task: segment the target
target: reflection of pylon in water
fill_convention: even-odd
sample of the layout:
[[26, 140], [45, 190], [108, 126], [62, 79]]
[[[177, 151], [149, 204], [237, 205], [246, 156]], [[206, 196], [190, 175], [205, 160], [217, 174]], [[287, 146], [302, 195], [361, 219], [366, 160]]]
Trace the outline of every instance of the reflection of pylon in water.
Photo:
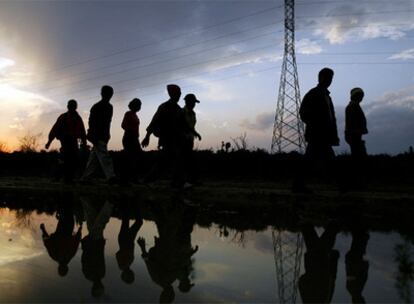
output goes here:
[[286, 231], [273, 230], [272, 234], [274, 250], [274, 254], [276, 269], [276, 273], [278, 288], [279, 303], [296, 303], [298, 280], [300, 273], [301, 264], [303, 249], [303, 239], [301, 233], [288, 232]]

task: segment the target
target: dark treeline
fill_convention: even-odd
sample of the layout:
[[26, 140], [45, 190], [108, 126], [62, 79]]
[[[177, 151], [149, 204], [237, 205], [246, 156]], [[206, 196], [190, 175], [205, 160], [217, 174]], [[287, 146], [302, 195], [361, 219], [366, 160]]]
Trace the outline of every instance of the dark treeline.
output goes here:
[[[251, 179], [289, 183], [297, 169], [299, 155], [294, 153], [286, 154], [270, 154], [262, 150], [251, 151], [247, 150], [241, 150], [228, 152], [204, 150], [195, 152], [199, 175], [206, 180], [216, 179], [247, 180]], [[59, 152], [14, 152], [12, 153], [0, 153], [1, 176], [32, 177], [53, 177], [59, 165]], [[371, 182], [385, 183], [385, 188], [389, 182], [393, 186], [404, 185], [412, 185], [414, 178], [413, 172], [414, 168], [414, 154], [405, 153], [393, 156], [387, 155], [369, 155], [366, 161], [366, 171], [362, 173]], [[148, 173], [156, 159], [158, 151], [150, 151], [143, 154], [137, 167], [137, 175], [142, 178]], [[352, 161], [350, 155], [338, 155], [336, 161], [340, 172], [345, 170]], [[114, 161], [115, 173], [120, 172], [122, 161], [122, 151], [111, 151], [111, 155]], [[82, 172], [88, 157], [86, 153], [82, 158], [81, 166], [78, 175]], [[163, 178], [167, 178], [169, 173], [165, 172]]]

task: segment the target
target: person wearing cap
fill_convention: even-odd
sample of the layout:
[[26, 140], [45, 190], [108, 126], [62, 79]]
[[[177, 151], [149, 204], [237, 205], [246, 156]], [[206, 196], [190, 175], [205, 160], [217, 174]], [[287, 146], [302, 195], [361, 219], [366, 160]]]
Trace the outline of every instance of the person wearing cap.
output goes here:
[[[329, 68], [323, 68], [318, 75], [318, 85], [310, 90], [304, 97], [301, 104], [299, 112], [301, 120], [305, 125], [305, 140], [307, 144], [305, 155], [305, 164], [310, 163], [320, 162], [324, 163], [326, 168], [329, 167], [328, 163], [332, 163], [335, 157], [335, 154], [332, 147], [339, 145], [339, 139], [337, 131], [337, 126], [333, 102], [330, 96], [330, 92], [328, 89], [332, 82], [334, 74], [333, 70]], [[293, 183], [292, 191], [306, 193], [311, 192], [305, 185], [304, 174], [308, 168], [301, 170], [302, 176], [298, 176]]]
[[110, 139], [110, 129], [113, 113], [113, 107], [110, 101], [114, 93], [113, 87], [106, 85], [101, 88], [101, 100], [91, 107], [89, 119], [89, 128], [87, 134], [87, 138], [93, 145], [84, 173], [81, 179], [83, 182], [88, 181], [95, 172], [101, 167], [108, 183], [113, 184], [116, 180], [112, 160], [109, 154], [107, 146]]
[[366, 118], [360, 104], [363, 100], [364, 94], [363, 90], [360, 88], [353, 88], [350, 92], [350, 98], [351, 100], [347, 106], [345, 112], [345, 141], [349, 144], [351, 151], [352, 156], [358, 158], [365, 157], [367, 154], [365, 145], [365, 141], [362, 140], [362, 136], [368, 133]]
[[77, 101], [72, 99], [68, 101], [67, 106], [68, 111], [60, 115], [51, 130], [48, 137], [48, 141], [44, 148], [48, 149], [55, 138], [59, 140], [61, 144], [61, 151], [63, 162], [63, 170], [65, 182], [72, 182], [76, 171], [79, 165], [78, 161], [79, 147], [78, 141], [81, 140], [82, 146], [86, 146], [86, 134], [84, 124], [80, 116], [77, 111]]
[[196, 103], [200, 103], [194, 94], [188, 94], [184, 97], [185, 105], [183, 111], [185, 122], [185, 130], [183, 146], [183, 159], [188, 182], [195, 182], [195, 174], [194, 170], [195, 164], [193, 152], [194, 144], [194, 139], [196, 138], [201, 141], [201, 135], [197, 132], [195, 128], [196, 122], [196, 114], [194, 110]]
[[133, 176], [137, 168], [137, 159], [138, 155], [142, 152], [142, 149], [139, 140], [139, 129], [140, 121], [136, 113], [139, 112], [142, 104], [140, 99], [134, 98], [129, 104], [128, 106], [130, 110], [125, 113], [121, 126], [124, 131], [122, 142], [124, 150], [124, 155], [125, 157], [123, 165], [122, 176], [121, 175], [122, 182], [127, 183]]
[[180, 167], [185, 124], [182, 109], [178, 104], [178, 102], [181, 96], [181, 91], [180, 87], [174, 84], [167, 85], [166, 87], [170, 98], [159, 106], [150, 123], [147, 128], [147, 132], [145, 137], [142, 142], [142, 147], [147, 147], [150, 142], [150, 136], [155, 135], [158, 139], [158, 147], [160, 151], [159, 157], [156, 163], [153, 167], [151, 171], [144, 180], [145, 183], [153, 182], [157, 179], [159, 175], [166, 167], [169, 163], [173, 165], [173, 177], [172, 186], [179, 187], [183, 185], [182, 171]]

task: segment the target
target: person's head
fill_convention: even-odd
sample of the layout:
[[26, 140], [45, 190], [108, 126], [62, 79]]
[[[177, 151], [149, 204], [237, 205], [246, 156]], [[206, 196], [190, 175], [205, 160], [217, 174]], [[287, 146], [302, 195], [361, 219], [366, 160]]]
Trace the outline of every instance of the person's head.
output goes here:
[[65, 264], [59, 264], [58, 269], [58, 274], [62, 277], [66, 276], [68, 272], [68, 266]]
[[360, 88], [356, 87], [358, 88], [353, 88], [350, 92], [351, 100], [354, 101], [358, 102], [358, 103], [362, 101], [364, 96], [364, 91]]
[[114, 93], [114, 91], [112, 87], [107, 85], [104, 85], [101, 89], [101, 95], [102, 99], [109, 102], [112, 97]]
[[323, 69], [319, 71], [318, 77], [318, 81], [320, 85], [326, 88], [327, 88], [331, 85], [334, 73], [334, 72], [332, 69], [328, 68], [323, 68]]
[[162, 303], [171, 303], [174, 301], [175, 297], [175, 293], [173, 287], [170, 285], [166, 287], [165, 286], [160, 295], [159, 302]]
[[136, 98], [134, 98], [128, 105], [129, 109], [132, 111], [136, 112], [140, 111], [142, 103], [140, 99]]
[[127, 284], [131, 284], [133, 283], [135, 279], [135, 275], [133, 271], [129, 268], [122, 271], [121, 275], [121, 279]]
[[167, 91], [170, 97], [170, 99], [176, 102], [178, 102], [181, 95], [181, 90], [179, 86], [174, 84], [170, 84], [168, 85], [167, 86]]
[[94, 282], [91, 291], [91, 293], [94, 298], [101, 298], [104, 293], [104, 286], [100, 280]]
[[67, 104], [67, 108], [69, 112], [73, 112], [77, 110], [77, 101], [72, 99], [70, 100], [69, 100]]
[[200, 102], [196, 97], [194, 94], [187, 94], [184, 98], [186, 107], [192, 110], [193, 109], [194, 109], [196, 103], [200, 103]]
[[178, 288], [182, 293], [186, 293], [189, 292], [194, 285], [187, 276], [186, 278], [182, 279], [179, 283]]

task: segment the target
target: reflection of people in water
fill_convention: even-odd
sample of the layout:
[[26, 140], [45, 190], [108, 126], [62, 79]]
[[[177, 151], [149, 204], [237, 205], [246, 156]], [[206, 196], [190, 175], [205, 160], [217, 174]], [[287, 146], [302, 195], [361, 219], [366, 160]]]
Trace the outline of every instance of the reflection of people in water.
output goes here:
[[193, 209], [180, 204], [176, 204], [171, 206], [164, 205], [156, 210], [154, 210], [154, 215], [159, 237], [154, 237], [154, 246], [147, 251], [144, 238], [139, 237], [138, 242], [142, 252], [142, 257], [146, 264], [149, 274], [154, 282], [163, 288], [160, 297], [160, 303], [171, 303], [175, 297], [175, 293], [172, 285], [175, 280], [179, 280], [179, 290], [182, 292], [189, 292], [194, 285], [190, 278], [193, 268], [192, 256], [198, 251], [198, 245], [194, 249], [191, 244], [191, 234], [195, 220], [195, 214]]
[[104, 292], [104, 285], [102, 284], [102, 280], [105, 275], [105, 259], [104, 255], [105, 241], [103, 234], [104, 229], [110, 218], [113, 206], [112, 204], [107, 201], [102, 205], [90, 201], [85, 198], [81, 198], [82, 203], [89, 233], [81, 241], [83, 250], [81, 258], [82, 270], [85, 277], [89, 280], [93, 282], [92, 290], [91, 291], [93, 297], [97, 298], [102, 296]]
[[337, 233], [337, 228], [332, 225], [328, 225], [323, 234], [319, 238], [313, 226], [309, 225], [303, 225], [302, 232], [306, 247], [305, 260], [304, 258], [305, 272], [299, 279], [299, 289], [303, 303], [330, 303], [334, 292], [337, 271], [337, 267], [339, 255], [338, 251], [333, 249]]
[[71, 206], [65, 205], [57, 213], [58, 224], [55, 232], [49, 235], [43, 223], [39, 226], [42, 232], [42, 238], [45, 246], [50, 257], [58, 263], [58, 272], [60, 276], [65, 276], [68, 272], [68, 265], [77, 252], [80, 243], [82, 226], [80, 226], [77, 232], [73, 234], [75, 224], [73, 211]]
[[367, 281], [368, 277], [369, 262], [363, 258], [366, 252], [366, 249], [369, 238], [369, 234], [362, 230], [357, 230], [352, 232], [352, 242], [350, 250], [347, 253], [345, 258], [346, 272], [346, 287], [352, 298], [352, 303], [365, 303], [365, 300], [362, 294], [362, 292]]
[[135, 241], [137, 234], [143, 223], [142, 219], [138, 216], [130, 228], [129, 223], [129, 217], [127, 211], [128, 210], [124, 210], [122, 217], [122, 222], [120, 231], [118, 235], [118, 239], [119, 249], [117, 253], [116, 252], [116, 257], [120, 270], [122, 270], [121, 278], [125, 283], [130, 284], [134, 281], [135, 277], [134, 272], [130, 268], [134, 258]]

